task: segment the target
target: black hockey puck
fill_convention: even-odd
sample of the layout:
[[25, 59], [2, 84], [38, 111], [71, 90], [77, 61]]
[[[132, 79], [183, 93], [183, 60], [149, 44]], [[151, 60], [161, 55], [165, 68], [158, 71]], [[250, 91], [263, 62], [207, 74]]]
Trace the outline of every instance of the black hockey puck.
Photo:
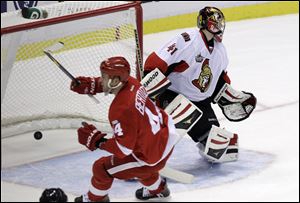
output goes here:
[[42, 133], [40, 131], [36, 131], [34, 134], [34, 138], [37, 140], [40, 140], [42, 137]]

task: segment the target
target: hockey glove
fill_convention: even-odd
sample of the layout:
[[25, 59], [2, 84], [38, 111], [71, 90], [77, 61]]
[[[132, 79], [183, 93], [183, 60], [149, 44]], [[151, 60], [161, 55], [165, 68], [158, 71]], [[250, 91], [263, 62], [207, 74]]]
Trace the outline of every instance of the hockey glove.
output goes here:
[[154, 99], [159, 95], [163, 93], [171, 84], [171, 83], [167, 77], [157, 68], [156, 68], [145, 76], [141, 81], [140, 83], [144, 86], [150, 98]]
[[241, 91], [236, 90], [232, 88], [229, 84], [225, 83], [223, 87], [214, 99], [214, 103], [215, 102], [219, 105], [222, 110], [223, 113], [228, 120], [233, 121], [241, 121], [249, 117], [255, 108], [256, 106], [257, 100], [255, 96], [252, 93]]
[[100, 143], [104, 142], [108, 139], [104, 138], [107, 134], [101, 133], [101, 131], [98, 131], [94, 125], [89, 124], [85, 123], [84, 126], [85, 127], [82, 127], [77, 130], [78, 134], [78, 139], [79, 143], [86, 146], [89, 150], [93, 151], [98, 148], [99, 148]]
[[80, 83], [78, 84], [74, 81], [71, 82], [70, 90], [71, 88], [71, 90], [80, 94], [88, 94], [95, 95], [96, 93], [100, 93], [102, 92], [102, 88], [101, 84], [102, 78], [100, 77], [92, 78], [94, 77], [85, 77], [81, 76], [76, 78], [76, 80]]

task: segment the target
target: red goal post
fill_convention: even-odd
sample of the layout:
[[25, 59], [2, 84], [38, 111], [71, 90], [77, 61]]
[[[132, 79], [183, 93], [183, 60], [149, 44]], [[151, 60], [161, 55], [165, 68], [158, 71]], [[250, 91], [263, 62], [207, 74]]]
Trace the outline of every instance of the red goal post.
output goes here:
[[[70, 80], [43, 54], [43, 49], [61, 41], [66, 45], [54, 55], [74, 76], [100, 76], [99, 65], [102, 60], [112, 56], [121, 55], [128, 59], [131, 66], [131, 75], [140, 79], [140, 71], [138, 67], [138, 61], [142, 62], [142, 55], [143, 45], [142, 24], [143, 20], [142, 9], [140, 2], [95, 2], [83, 1], [81, 2], [66, 2], [40, 7], [48, 12], [48, 17], [44, 19], [25, 19], [20, 16], [20, 11], [13, 12], [1, 15], [1, 40], [1, 126], [2, 132], [0, 137], [5, 137], [38, 130], [65, 128], [78, 128], [82, 121], [91, 122], [99, 126], [100, 130], [109, 131], [110, 127], [108, 121], [108, 109], [113, 97], [100, 94], [95, 96], [102, 103], [97, 105], [87, 97], [69, 91]], [[137, 40], [135, 30], [138, 34]]]

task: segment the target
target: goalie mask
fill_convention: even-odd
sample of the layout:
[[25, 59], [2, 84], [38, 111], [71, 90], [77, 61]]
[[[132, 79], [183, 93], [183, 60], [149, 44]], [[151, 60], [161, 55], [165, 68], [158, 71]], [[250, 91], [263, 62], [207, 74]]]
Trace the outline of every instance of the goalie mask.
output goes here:
[[127, 82], [128, 79], [130, 74], [130, 65], [127, 60], [123, 57], [119, 56], [115, 57], [112, 57], [105, 60], [101, 63], [100, 68], [101, 72], [105, 73], [111, 77], [115, 77], [116, 76], [120, 78], [120, 81], [125, 82]]
[[219, 42], [223, 41], [222, 40], [222, 38], [225, 28], [225, 18], [223, 14], [218, 8], [212, 7], [205, 7], [199, 11], [199, 14], [197, 18], [197, 24], [198, 28], [207, 30], [211, 33], [214, 34], [214, 39]]

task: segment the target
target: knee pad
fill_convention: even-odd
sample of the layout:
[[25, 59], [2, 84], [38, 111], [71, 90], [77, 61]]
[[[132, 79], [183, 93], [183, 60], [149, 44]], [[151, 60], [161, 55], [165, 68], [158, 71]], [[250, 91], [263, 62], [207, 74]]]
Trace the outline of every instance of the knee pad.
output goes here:
[[213, 162], [223, 162], [236, 161], [238, 158], [238, 135], [225, 130], [225, 129], [220, 128], [213, 125], [211, 129], [208, 134], [207, 140], [205, 145], [200, 142], [196, 145], [199, 149], [199, 153], [207, 159], [208, 161]]

